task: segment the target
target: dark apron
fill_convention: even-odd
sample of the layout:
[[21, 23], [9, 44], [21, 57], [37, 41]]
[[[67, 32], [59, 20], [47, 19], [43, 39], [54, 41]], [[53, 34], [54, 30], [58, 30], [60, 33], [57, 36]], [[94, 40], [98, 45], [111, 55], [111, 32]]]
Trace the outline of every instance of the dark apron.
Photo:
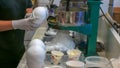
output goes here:
[[[24, 35], [25, 31], [23, 30], [10, 30], [8, 31], [0, 32], [0, 68], [16, 68], [16, 67], [24, 53], [25, 50], [24, 45]], [[23, 19], [25, 15], [26, 11], [26, 8], [32, 7], [32, 4], [30, 0], [0, 0], [0, 20], [12, 20]]]

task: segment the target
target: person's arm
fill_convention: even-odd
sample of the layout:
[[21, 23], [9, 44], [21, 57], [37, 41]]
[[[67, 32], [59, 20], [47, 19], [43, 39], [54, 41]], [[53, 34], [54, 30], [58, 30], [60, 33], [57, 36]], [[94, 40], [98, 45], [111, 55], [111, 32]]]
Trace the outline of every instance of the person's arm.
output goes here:
[[27, 8], [26, 11], [26, 13], [32, 13], [33, 9], [31, 8]]
[[[12, 20], [10, 21], [6, 21], [0, 20], [0, 32], [3, 31], [11, 30], [14, 29], [12, 24]], [[26, 13], [31, 13], [32, 11], [32, 7], [31, 9], [32, 5], [31, 0], [28, 0], [28, 4], [29, 3], [26, 10]]]
[[[3, 31], [12, 30], [13, 29], [12, 22], [13, 21], [6, 21], [0, 20], [0, 32]], [[26, 13], [32, 13], [32, 8], [27, 8], [26, 11]]]
[[4, 21], [0, 20], [0, 32], [3, 31], [12, 30], [13, 29], [12, 25], [12, 21]]
[[29, 18], [27, 17], [31, 16], [33, 10], [33, 6], [31, 0], [27, 0], [27, 4], [26, 11], [25, 18]]
[[[3, 31], [12, 30], [13, 29], [12, 22], [13, 21], [6, 21], [0, 20], [0, 32]], [[27, 8], [26, 11], [26, 13], [32, 13], [32, 8]]]
[[31, 16], [33, 9], [32, 8], [28, 8], [27, 7], [26, 12], [25, 18], [27, 18]]
[[27, 0], [28, 3], [26, 9], [26, 13], [32, 13], [33, 7], [32, 1], [31, 0]]

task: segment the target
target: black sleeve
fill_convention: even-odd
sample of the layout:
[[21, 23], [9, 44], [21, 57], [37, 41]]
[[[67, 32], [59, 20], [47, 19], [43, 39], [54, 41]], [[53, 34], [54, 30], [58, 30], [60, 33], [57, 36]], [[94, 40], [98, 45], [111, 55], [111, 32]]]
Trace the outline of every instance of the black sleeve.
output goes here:
[[32, 8], [33, 4], [32, 6], [32, 1], [31, 0], [27, 0], [27, 8]]

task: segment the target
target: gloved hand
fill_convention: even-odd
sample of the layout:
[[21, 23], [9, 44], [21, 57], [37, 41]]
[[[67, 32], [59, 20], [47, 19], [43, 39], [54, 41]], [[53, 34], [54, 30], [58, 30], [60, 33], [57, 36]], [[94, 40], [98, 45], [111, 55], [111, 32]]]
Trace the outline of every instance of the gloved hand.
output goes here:
[[38, 28], [42, 23], [44, 23], [48, 16], [48, 11], [46, 7], [38, 7], [34, 9], [32, 15], [29, 17], [24, 19], [18, 20], [14, 20], [12, 21], [12, 25], [14, 29], [28, 30], [34, 30]]
[[36, 18], [24, 18], [26, 19], [17, 20], [13, 20], [12, 23], [13, 29], [17, 29], [26, 30], [33, 30], [37, 29], [40, 25], [37, 20]]
[[27, 18], [31, 16], [33, 14], [31, 13], [26, 13], [25, 18]]

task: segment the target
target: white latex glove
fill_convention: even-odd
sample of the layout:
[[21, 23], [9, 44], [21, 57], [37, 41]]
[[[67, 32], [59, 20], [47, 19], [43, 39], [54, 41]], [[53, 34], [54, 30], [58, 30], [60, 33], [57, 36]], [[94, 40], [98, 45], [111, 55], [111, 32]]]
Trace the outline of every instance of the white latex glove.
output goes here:
[[26, 18], [30, 17], [32, 13], [26, 13], [25, 18]]
[[12, 20], [12, 25], [14, 29], [29, 30], [33, 30], [37, 29], [40, 25], [38, 25], [37, 21], [36, 23], [37, 19], [35, 18], [25, 18], [27, 19], [16, 20]]
[[33, 11], [30, 17], [29, 17], [25, 19], [18, 20], [14, 20], [12, 21], [12, 25], [14, 29], [28, 30], [34, 30], [38, 28], [42, 23], [44, 23], [48, 16], [48, 9], [45, 7], [36, 7]]

